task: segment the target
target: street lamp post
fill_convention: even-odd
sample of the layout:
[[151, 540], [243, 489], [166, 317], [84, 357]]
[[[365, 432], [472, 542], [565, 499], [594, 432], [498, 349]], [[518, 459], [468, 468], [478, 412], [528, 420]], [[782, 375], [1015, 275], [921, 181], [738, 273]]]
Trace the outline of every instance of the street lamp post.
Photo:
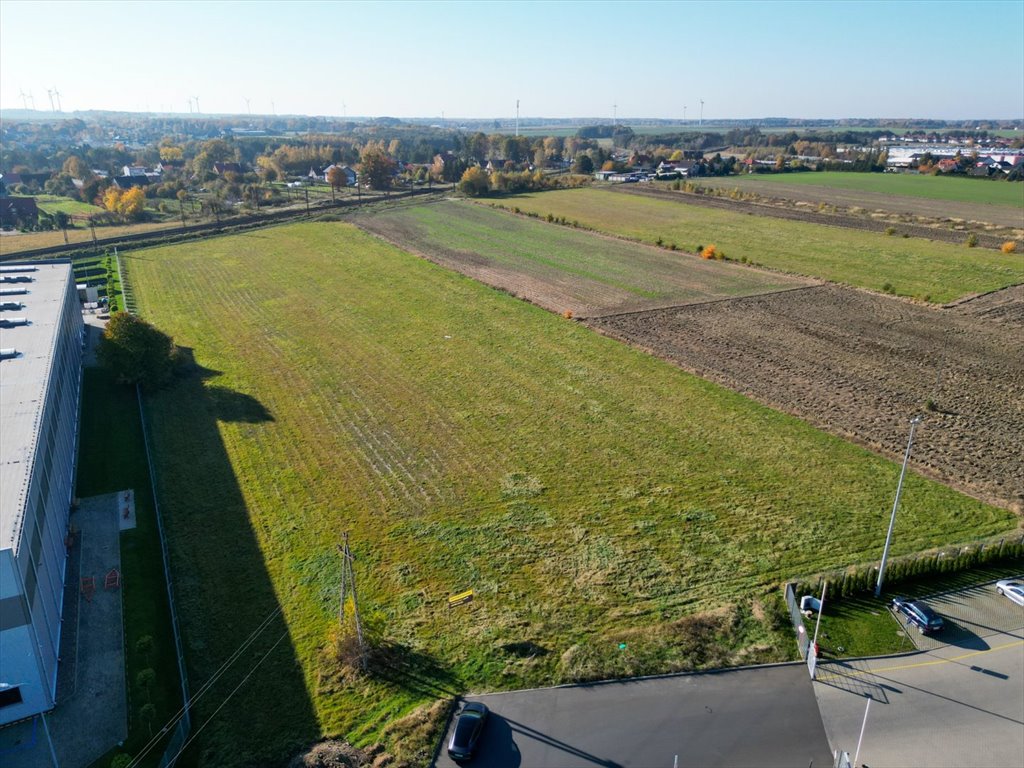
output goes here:
[[885, 569], [890, 547], [893, 530], [907, 467], [913, 443], [915, 428], [922, 421], [922, 416], [918, 415], [912, 418], [910, 422], [911, 427], [907, 446], [901, 470], [887, 534], [875, 590], [875, 598], [879, 597], [882, 589]]

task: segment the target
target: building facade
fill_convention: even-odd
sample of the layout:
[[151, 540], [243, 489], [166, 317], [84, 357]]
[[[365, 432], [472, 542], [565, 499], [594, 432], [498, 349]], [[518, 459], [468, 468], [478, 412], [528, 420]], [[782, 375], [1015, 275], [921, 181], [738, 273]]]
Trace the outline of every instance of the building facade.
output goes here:
[[51, 709], [55, 703], [67, 552], [68, 521], [73, 494], [79, 418], [83, 323], [73, 272], [69, 261], [0, 265], [0, 546], [0, 726]]

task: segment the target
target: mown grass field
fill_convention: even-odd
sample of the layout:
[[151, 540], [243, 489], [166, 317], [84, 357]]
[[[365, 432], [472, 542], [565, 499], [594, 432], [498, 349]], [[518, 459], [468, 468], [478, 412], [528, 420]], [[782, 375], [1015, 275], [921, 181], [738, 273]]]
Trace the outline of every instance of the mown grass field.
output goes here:
[[528, 298], [555, 312], [571, 311], [578, 316], [695, 303], [785, 290], [808, 285], [809, 281], [728, 263], [700, 259], [689, 253], [646, 247], [566, 226], [554, 227], [547, 223], [459, 201], [444, 201], [429, 205], [403, 206], [379, 210], [356, 217], [357, 224], [436, 262]]
[[[210, 765], [268, 764], [320, 733], [344, 736], [359, 745], [382, 742], [417, 765], [427, 761], [435, 733], [421, 708], [456, 693], [787, 658], [793, 647], [775, 586], [786, 577], [878, 557], [899, 467], [560, 317], [392, 247], [346, 223], [308, 223], [142, 251], [123, 256], [144, 315], [190, 351], [198, 367], [146, 402], [156, 455], [158, 492], [165, 512], [194, 689], [279, 605], [286, 625], [269, 630], [196, 711], [200, 725], [254, 663], [252, 677], [202, 731], [200, 761]], [[895, 553], [1002, 532], [1015, 527], [1015, 517], [912, 474], [905, 485]], [[341, 532], [350, 530], [363, 619], [377, 652], [370, 678], [352, 678], [335, 659]], [[474, 588], [474, 602], [450, 611], [447, 596]]]
[[806, 173], [760, 174], [749, 176], [739, 176], [733, 179], [740, 188], [767, 186], [769, 192], [771, 184], [818, 186], [836, 189], [863, 191], [910, 197], [1006, 206], [1024, 209], [1024, 184], [939, 175], [928, 175], [879, 173], [811, 172]]
[[105, 209], [93, 205], [69, 198], [55, 195], [38, 195], [35, 197], [38, 207], [42, 210], [50, 214], [61, 211], [70, 215], [89, 215], [97, 213], [104, 213]]
[[599, 189], [577, 189], [525, 194], [508, 197], [493, 203], [545, 216], [550, 214], [579, 222], [584, 227], [648, 243], [674, 243], [686, 250], [713, 243], [732, 260], [745, 260], [773, 269], [852, 285], [942, 303], [973, 293], [981, 293], [1024, 282], [1024, 263], [1019, 254], [1004, 254], [928, 241], [890, 237], [882, 234], [747, 215]]

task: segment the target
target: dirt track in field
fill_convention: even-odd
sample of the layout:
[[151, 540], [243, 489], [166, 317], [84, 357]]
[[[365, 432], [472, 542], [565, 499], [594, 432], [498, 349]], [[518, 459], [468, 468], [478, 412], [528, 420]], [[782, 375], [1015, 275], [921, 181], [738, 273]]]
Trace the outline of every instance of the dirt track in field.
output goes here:
[[1024, 336], [1024, 289], [1018, 287], [946, 308], [934, 308], [847, 288], [829, 285], [788, 292], [594, 319], [587, 324], [605, 334], [647, 350], [690, 371], [897, 460], [906, 446], [909, 417], [918, 412], [926, 416], [916, 436], [911, 465], [926, 474], [980, 498], [1024, 514], [1024, 357], [1020, 341]]
[[[934, 218], [921, 214], [901, 213], [897, 204], [874, 212], [866, 211], [855, 212], [846, 208], [818, 210], [817, 204], [804, 205], [797, 201], [812, 199], [824, 204], [830, 200], [829, 195], [803, 196], [796, 200], [764, 197], [756, 202], [672, 190], [662, 186], [624, 184], [613, 187], [616, 192], [672, 200], [686, 204], [801, 222], [884, 233], [892, 227], [894, 236], [909, 236], [962, 245], [972, 233], [976, 236], [978, 247], [997, 249], [1009, 239], [1021, 240], [1021, 214], [1017, 214], [1015, 227], [978, 223], [964, 225], [964, 229], [951, 229], [948, 218]], [[941, 216], [942, 201], [924, 201], [933, 203], [927, 208]], [[830, 205], [842, 205], [837, 198]], [[901, 203], [907, 198], [896, 198]], [[1005, 218], [1005, 214], [1000, 214], [999, 219]], [[765, 195], [760, 188], [758, 194]]]

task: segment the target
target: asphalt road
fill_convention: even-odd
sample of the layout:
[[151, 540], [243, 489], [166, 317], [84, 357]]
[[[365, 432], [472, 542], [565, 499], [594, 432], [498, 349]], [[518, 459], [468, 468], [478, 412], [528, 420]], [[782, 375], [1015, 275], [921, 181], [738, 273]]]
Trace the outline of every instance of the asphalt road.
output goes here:
[[[831, 767], [832, 759], [806, 667], [799, 664], [650, 679], [465, 697], [486, 703], [492, 711], [477, 754], [469, 765], [485, 768], [571, 768], [580, 767], [705, 768], [746, 766]], [[456, 766], [442, 749], [436, 766]], [[454, 726], [450, 722], [445, 746]]]
[[815, 690], [831, 747], [848, 751], [853, 760], [869, 697], [871, 701], [859, 763], [874, 768], [925, 766], [932, 768], [1020, 768], [1024, 763], [1024, 609], [995, 594], [992, 584], [926, 600], [947, 619], [947, 631], [923, 639], [913, 629], [911, 635], [925, 651], [900, 657], [820, 663]]

